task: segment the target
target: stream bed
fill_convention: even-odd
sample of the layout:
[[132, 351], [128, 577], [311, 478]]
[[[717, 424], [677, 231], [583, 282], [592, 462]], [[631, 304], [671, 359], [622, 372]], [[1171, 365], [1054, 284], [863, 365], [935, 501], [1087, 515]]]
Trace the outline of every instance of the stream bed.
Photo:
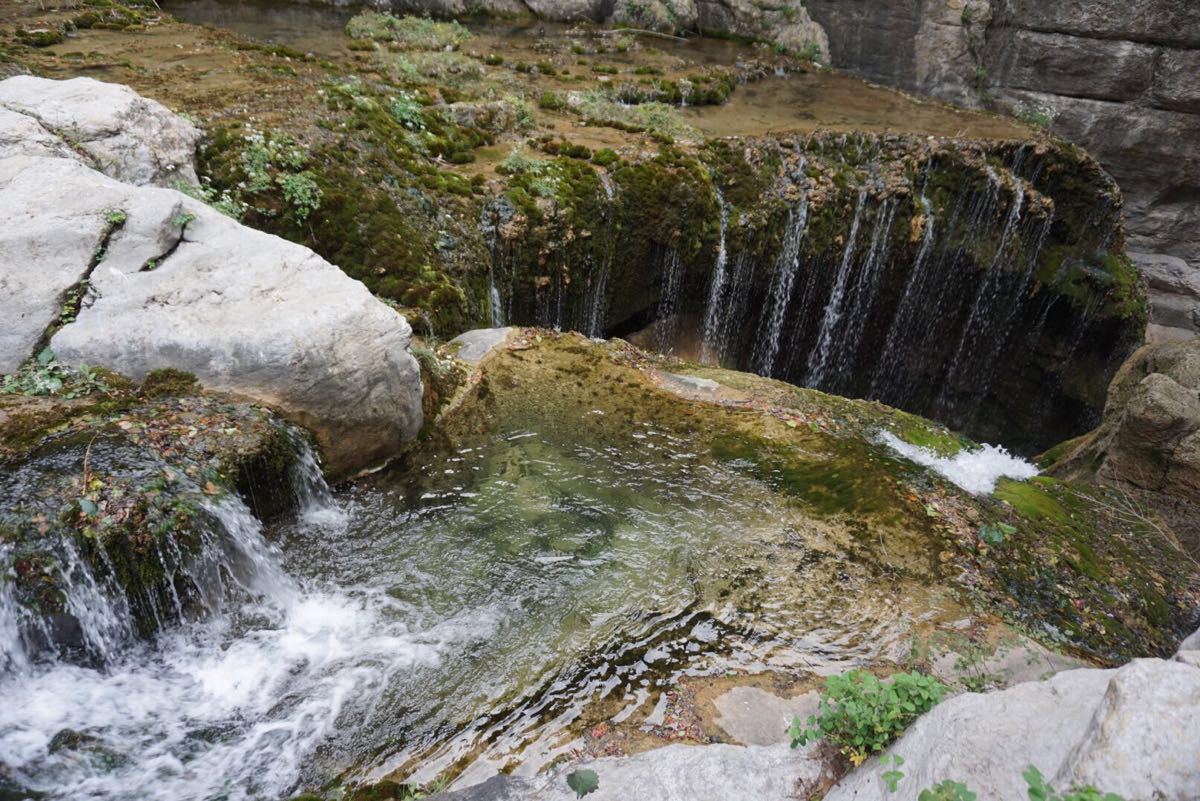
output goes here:
[[334, 496], [318, 485], [297, 517], [264, 530], [237, 499], [227, 498], [215, 511], [235, 547], [223, 568], [230, 600], [220, 614], [167, 629], [153, 641], [116, 649], [94, 664], [38, 662], [18, 666], [0, 679], [0, 759], [10, 780], [58, 799], [278, 799], [343, 777], [398, 775], [426, 783], [451, 768], [486, 775], [503, 766], [534, 770], [575, 746], [580, 721], [653, 720], [660, 693], [683, 675], [788, 666], [822, 674], [900, 651], [915, 615], [903, 605], [851, 598], [862, 584], [849, 568], [837, 597], [782, 581], [794, 567], [788, 559], [821, 537], [764, 485], [696, 456], [684, 439], [644, 426], [632, 435], [633, 449], [562, 441], [552, 433], [506, 429], [482, 447], [463, 448], [412, 473], [382, 474]]

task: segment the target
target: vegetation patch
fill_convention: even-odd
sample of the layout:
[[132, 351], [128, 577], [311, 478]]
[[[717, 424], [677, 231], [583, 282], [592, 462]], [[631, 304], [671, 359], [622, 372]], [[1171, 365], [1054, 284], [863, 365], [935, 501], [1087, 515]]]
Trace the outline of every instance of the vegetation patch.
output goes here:
[[467, 28], [454, 21], [438, 21], [418, 16], [397, 16], [387, 13], [371, 11], [364, 11], [351, 19], [346, 26], [346, 34], [354, 39], [371, 39], [395, 43], [407, 48], [430, 50], [442, 50], [456, 48], [471, 38], [471, 33]]

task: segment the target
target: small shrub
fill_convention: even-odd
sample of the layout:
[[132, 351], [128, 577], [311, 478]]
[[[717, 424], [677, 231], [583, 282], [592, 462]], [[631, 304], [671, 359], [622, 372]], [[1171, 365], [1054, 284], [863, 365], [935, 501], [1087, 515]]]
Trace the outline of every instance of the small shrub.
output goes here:
[[423, 106], [411, 93], [402, 92], [390, 100], [388, 104], [388, 110], [397, 123], [412, 131], [425, 131], [426, 125], [423, 114]]
[[898, 673], [885, 683], [867, 671], [853, 670], [839, 676], [829, 677], [819, 702], [817, 714], [810, 716], [805, 727], [798, 718], [794, 718], [790, 731], [793, 748], [820, 739], [835, 747], [856, 765], [861, 764], [870, 754], [880, 752], [919, 716], [940, 702], [947, 688], [935, 678], [919, 673]]
[[918, 801], [975, 801], [977, 795], [968, 789], [964, 783], [946, 780], [934, 786], [921, 791], [918, 797]]
[[619, 161], [620, 157], [615, 151], [609, 148], [602, 148], [595, 151], [592, 156], [592, 162], [598, 166], [607, 167]]
[[173, 368], [163, 368], [149, 371], [143, 379], [140, 388], [141, 394], [153, 398], [181, 396], [195, 394], [199, 389], [198, 380], [194, 374]]
[[1039, 128], [1046, 129], [1052, 125], [1057, 116], [1057, 110], [1050, 105], [1027, 102], [1023, 102], [1014, 110], [1014, 116], [1022, 121]]
[[544, 75], [553, 76], [558, 72], [552, 63], [541, 61], [535, 65], [537, 70]]
[[546, 110], [557, 111], [564, 109], [567, 105], [566, 101], [559, 93], [547, 91], [542, 93], [539, 98], [538, 104], [539, 108]]
[[367, 11], [357, 15], [348, 22], [346, 28], [347, 35], [355, 39], [372, 39], [393, 41], [413, 49], [440, 50], [456, 48], [471, 38], [471, 31], [455, 21], [443, 22], [415, 16], [398, 17], [388, 13]]
[[809, 42], [796, 52], [796, 56], [801, 59], [814, 63], [819, 63], [822, 55], [820, 45], [814, 42]]
[[106, 380], [103, 372], [82, 364], [73, 369], [59, 362], [51, 349], [46, 346], [38, 355], [21, 366], [17, 372], [0, 379], [0, 393], [34, 396], [58, 396], [70, 399], [81, 397], [97, 392], [109, 392], [112, 388]]
[[1030, 765], [1022, 774], [1028, 786], [1028, 795], [1029, 801], [1125, 801], [1122, 797], [1116, 794], [1103, 792], [1090, 785], [1082, 788], [1075, 788], [1064, 794], [1059, 794], [1047, 783], [1037, 767]]
[[498, 66], [503, 64], [503, 57], [491, 52], [485, 56], [483, 60], [486, 65], [491, 66]]
[[208, 183], [207, 179], [202, 179], [203, 183], [198, 185], [180, 181], [175, 184], [175, 189], [190, 197], [205, 203], [217, 211], [227, 216], [240, 221], [248, 209], [247, 205], [235, 198], [229, 190], [218, 191]]
[[320, 205], [322, 198], [322, 191], [316, 182], [314, 173], [306, 171], [298, 173], [280, 175], [277, 179], [285, 200], [291, 208], [299, 220], [307, 219]]
[[614, 101], [601, 91], [594, 90], [583, 93], [580, 97], [576, 109], [584, 118], [594, 123], [605, 125], [632, 132], [649, 131], [671, 138], [696, 138], [696, 132], [683, 121], [676, 109], [666, 103], [652, 102], [630, 106]]

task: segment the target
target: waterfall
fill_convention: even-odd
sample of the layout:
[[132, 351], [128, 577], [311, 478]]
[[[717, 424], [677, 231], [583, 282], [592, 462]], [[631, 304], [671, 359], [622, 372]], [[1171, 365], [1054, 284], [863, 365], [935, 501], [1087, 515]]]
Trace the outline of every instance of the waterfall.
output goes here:
[[794, 283], [799, 267], [801, 247], [807, 227], [808, 217], [808, 199], [806, 194], [798, 203], [789, 210], [787, 225], [780, 255], [774, 268], [767, 300], [767, 310], [763, 317], [759, 337], [759, 351], [755, 360], [755, 370], [762, 375], [769, 376], [773, 374], [787, 312], [793, 292]]
[[945, 400], [947, 389], [960, 378], [965, 365], [975, 364], [974, 353], [981, 337], [987, 335], [990, 319], [1002, 311], [998, 302], [1004, 278], [1011, 272], [1005, 269], [1005, 257], [1017, 232], [1026, 196], [1024, 183], [1014, 176], [1015, 189], [1013, 199], [993, 258], [983, 275], [946, 376], [939, 404]]
[[658, 350], [665, 353], [671, 349], [675, 342], [675, 334], [678, 324], [677, 315], [682, 294], [683, 276], [684, 269], [677, 249], [673, 247], [667, 247], [664, 254], [662, 268], [661, 293], [656, 318], [655, 344]]
[[590, 296], [587, 303], [588, 316], [586, 329], [589, 337], [603, 337], [608, 283], [615, 251], [613, 240], [613, 221], [615, 217], [614, 203], [616, 194], [614, 182], [608, 172], [600, 171], [599, 180], [607, 201], [605, 206], [604, 219], [607, 243], [598, 269], [594, 269], [590, 287]]
[[[985, 169], [988, 182], [984, 191], [958, 197], [945, 225], [932, 227], [926, 231], [933, 253], [927, 254], [919, 274], [911, 274], [901, 301], [889, 329], [885, 350], [889, 356], [877, 365], [871, 388], [870, 395], [893, 405], [908, 408], [917, 394], [930, 391], [934, 378], [916, 367], [927, 354], [939, 350], [940, 340], [939, 325], [955, 313], [956, 287], [971, 237], [990, 228], [998, 207], [1002, 185], [998, 174], [989, 166]], [[957, 230], [965, 231], [955, 246], [946, 243], [940, 248], [936, 247], [939, 232], [951, 233]]]
[[714, 187], [720, 209], [718, 249], [706, 305], [703, 325], [702, 362], [717, 362], [722, 335], [720, 328], [723, 299], [727, 281], [727, 232], [729, 216], [729, 208], [718, 188]]
[[[21, 633], [21, 610], [13, 594], [12, 575], [0, 574], [0, 675], [22, 672], [28, 668], [29, 663], [26, 646]], [[0, 565], [11, 564], [11, 554], [7, 547], [0, 547]]]
[[[265, 538], [262, 527], [239, 498], [230, 495], [205, 501], [203, 543], [199, 552], [178, 568], [180, 579], [196, 583], [204, 612], [163, 627], [152, 640], [108, 638], [105, 658], [78, 662], [44, 656], [32, 659], [22, 627], [30, 611], [22, 608], [6, 568], [0, 572], [0, 751], [4, 785], [38, 798], [113, 801], [136, 798], [152, 801], [241, 801], [291, 797], [305, 774], [319, 775], [329, 756], [322, 751], [335, 735], [365, 725], [395, 676], [438, 661], [442, 648], [478, 629], [451, 619], [422, 631], [408, 606], [380, 588], [296, 580], [284, 567], [284, 555]], [[301, 508], [297, 532], [325, 507], [337, 507], [309, 449], [302, 448], [293, 478]], [[72, 564], [74, 582], [67, 587], [68, 607], [78, 612], [88, 603], [117, 616], [122, 610], [100, 568], [85, 581], [86, 563]], [[82, 624], [105, 633], [107, 623], [83, 620]], [[0, 560], [11, 561], [12, 554], [0, 548]]]
[[806, 382], [807, 386], [816, 386], [822, 383], [832, 344], [833, 331], [842, 316], [847, 284], [850, 282], [856, 242], [867, 194], [864, 188], [859, 193], [853, 218], [839, 267], [835, 276], [834, 283], [818, 335], [815, 347], [810, 355]]
[[865, 261], [856, 274], [852, 287], [852, 294], [842, 318], [846, 321], [844, 332], [830, 338], [835, 345], [836, 358], [829, 367], [833, 372], [827, 380], [832, 387], [840, 387], [843, 380], [851, 374], [865, 329], [866, 323], [871, 317], [878, 294], [880, 278], [886, 264], [891, 242], [890, 238], [896, 203], [890, 199], [885, 199], [880, 208]]
[[936, 223], [932, 206], [925, 194], [923, 185], [918, 201], [923, 211], [924, 227], [920, 247], [909, 273], [901, 298], [889, 327], [882, 355], [875, 367], [872, 377], [870, 397], [879, 397], [884, 388], [892, 385], [901, 366], [898, 352], [904, 339], [911, 335], [911, 324], [921, 313], [919, 302], [926, 292], [932, 270], [928, 269], [932, 247], [936, 236]]
[[492, 327], [500, 327], [504, 325], [503, 313], [500, 293], [498, 288], [495, 283], [493, 270], [489, 272], [490, 319]]

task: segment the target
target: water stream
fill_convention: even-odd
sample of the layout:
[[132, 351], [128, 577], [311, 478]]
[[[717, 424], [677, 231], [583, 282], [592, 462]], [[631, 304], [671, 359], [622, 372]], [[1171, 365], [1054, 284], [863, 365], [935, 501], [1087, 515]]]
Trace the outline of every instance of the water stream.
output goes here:
[[[517, 758], [530, 771], [571, 746], [571, 725], [599, 707], [607, 718], [649, 713], [659, 693], [685, 672], [786, 665], [826, 671], [898, 649], [912, 610], [854, 597], [866, 576], [845, 575], [841, 599], [810, 597], [817, 583], [794, 586], [797, 526], [810, 528], [789, 504], [757, 482], [699, 457], [687, 441], [641, 425], [623, 446], [561, 439], [555, 431], [507, 430], [408, 474], [383, 474], [335, 496], [324, 484], [310, 453], [302, 452], [295, 480], [300, 511], [266, 531], [234, 496], [209, 505], [215, 538], [203, 557], [187, 567], [210, 597], [207, 612], [165, 625], [153, 640], [122, 636], [98, 644], [104, 658], [90, 661], [25, 653], [11, 596], [0, 579], [0, 758], [8, 780], [54, 799], [280, 799], [344, 775], [400, 773], [427, 780], [453, 765], [486, 773]], [[104, 608], [112, 596], [77, 581], [70, 593]], [[764, 597], [761, 582], [779, 588]]]

